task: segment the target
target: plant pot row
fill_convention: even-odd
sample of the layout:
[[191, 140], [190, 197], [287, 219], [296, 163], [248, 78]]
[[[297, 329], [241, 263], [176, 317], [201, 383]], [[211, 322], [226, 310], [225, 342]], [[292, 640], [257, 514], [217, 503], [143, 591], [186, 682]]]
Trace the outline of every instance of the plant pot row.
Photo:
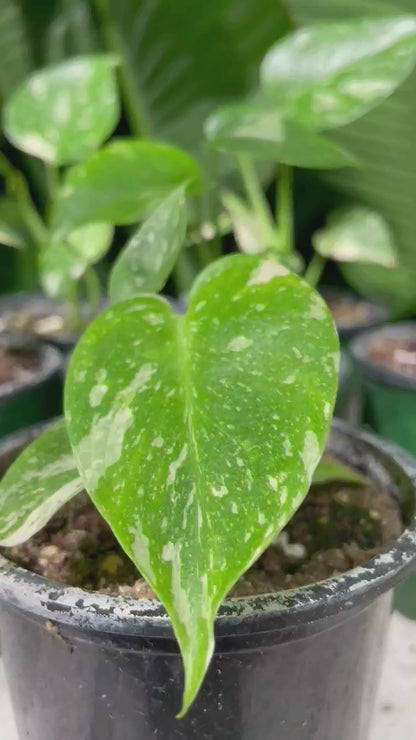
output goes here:
[[[391, 606], [392, 587], [416, 568], [416, 462], [397, 448], [335, 420], [328, 444], [329, 453], [370, 477], [376, 485], [383, 487], [400, 506], [407, 528], [386, 552], [339, 577], [287, 592], [225, 601], [216, 620], [216, 651], [203, 687], [187, 717], [176, 721], [182, 683], [181, 660], [167, 616], [159, 604], [152, 600], [114, 597], [50, 582], [0, 558], [1, 628], [3, 655], [20, 737], [35, 740], [88, 740], [118, 738], [125, 740], [181, 739], [278, 740], [335, 740], [366, 740]], [[16, 434], [0, 446], [0, 466], [4, 469], [34, 434], [33, 430]]]

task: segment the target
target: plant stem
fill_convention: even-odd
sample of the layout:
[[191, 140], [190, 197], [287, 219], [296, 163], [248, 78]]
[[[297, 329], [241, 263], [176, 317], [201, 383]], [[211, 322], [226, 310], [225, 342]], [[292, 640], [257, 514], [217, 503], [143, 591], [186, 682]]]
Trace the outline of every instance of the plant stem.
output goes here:
[[265, 248], [275, 248], [275, 228], [269, 206], [264, 194], [256, 172], [251, 160], [247, 156], [239, 155], [238, 160], [242, 178], [248, 198], [252, 207], [259, 219]]
[[304, 279], [313, 287], [317, 285], [323, 272], [326, 262], [326, 261], [322, 256], [315, 252], [308, 266], [304, 275]]
[[119, 28], [112, 15], [108, 0], [91, 0], [100, 26], [105, 47], [117, 56], [119, 61], [118, 76], [126, 115], [132, 134], [137, 137], [149, 135], [151, 127], [148, 114], [144, 100], [139, 88], [137, 77], [133, 72], [129, 61], [129, 57], [125, 42]]
[[285, 165], [281, 165], [279, 169], [279, 175], [276, 187], [276, 220], [279, 232], [280, 252], [287, 254], [291, 254], [294, 250], [294, 230], [293, 207], [293, 169], [289, 166]]
[[49, 202], [47, 211], [49, 211], [51, 205], [54, 201], [56, 197], [57, 192], [59, 185], [59, 173], [56, 167], [46, 164], [45, 166], [47, 187], [48, 193], [48, 198]]
[[85, 273], [84, 278], [89, 309], [90, 316], [94, 316], [98, 311], [101, 299], [101, 285], [97, 274], [94, 268], [90, 266]]

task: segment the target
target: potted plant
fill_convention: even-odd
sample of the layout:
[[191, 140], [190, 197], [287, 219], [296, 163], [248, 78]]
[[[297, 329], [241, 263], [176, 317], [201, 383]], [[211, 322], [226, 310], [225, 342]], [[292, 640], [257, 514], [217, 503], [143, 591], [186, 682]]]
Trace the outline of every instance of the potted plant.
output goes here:
[[[0, 578], [3, 649], [21, 733], [49, 740], [60, 730], [64, 736], [149, 736], [223, 736], [228, 732], [266, 738], [279, 726], [283, 737], [293, 738], [302, 726], [329, 736], [335, 726], [340, 738], [365, 736], [368, 717], [359, 710], [364, 683], [373, 681], [390, 601], [379, 597], [414, 565], [415, 520], [405, 528], [393, 497], [383, 494], [390, 530], [387, 541], [376, 543], [373, 560], [340, 576], [340, 563], [332, 563], [332, 579], [283, 593], [262, 595], [268, 565], [257, 566], [238, 583], [240, 598], [226, 600], [216, 619], [217, 648], [213, 658], [213, 624], [218, 608], [232, 585], [262, 556], [276, 556], [275, 539], [303, 500], [323, 450], [337, 388], [337, 337], [326, 304], [309, 285], [275, 261], [261, 257], [233, 255], [209, 266], [194, 286], [186, 315], [178, 318], [163, 299], [147, 295], [116, 303], [88, 326], [71, 359], [65, 392], [66, 419], [51, 427], [31, 445], [6, 473], [0, 488], [0, 528], [2, 544], [13, 548], [12, 558], [36, 551], [36, 539], [20, 549], [66, 502], [74, 502], [84, 487], [121, 546], [116, 552], [105, 552], [104, 571], [118, 567], [124, 550], [145, 579], [135, 586], [145, 598], [133, 599], [82, 590], [43, 579], [3, 559]], [[321, 462], [314, 482], [326, 481], [308, 514], [322, 519], [322, 492], [328, 482], [349, 474], [362, 495], [363, 476], [373, 477], [367, 523], [382, 489], [403, 497], [408, 518], [415, 505], [412, 463], [386, 445], [338, 425], [333, 430], [328, 450], [343, 463], [356, 465], [356, 474]], [[80, 506], [53, 524], [54, 540], [41, 540], [38, 563], [61, 563], [57, 535], [77, 542], [80, 518], [92, 516]], [[42, 663], [42, 676], [31, 711], [26, 711], [27, 685], [13, 679], [13, 668], [29, 682]], [[181, 689], [181, 660], [173, 639], [172, 626], [181, 649], [186, 677], [180, 725], [175, 718]], [[356, 671], [358, 655], [362, 666], [353, 696], [340, 689]], [[316, 714], [316, 698], [327, 694], [330, 685], [335, 698]], [[303, 548], [300, 559], [305, 559], [305, 542], [289, 542], [287, 532], [280, 549]], [[345, 498], [347, 484], [337, 482], [335, 489]], [[315, 670], [325, 654], [329, 670]], [[285, 664], [285, 681], [275, 686]], [[69, 698], [74, 712], [62, 712]], [[164, 603], [169, 619], [154, 595]]]
[[[112, 242], [115, 224], [130, 224], [141, 218], [145, 209], [156, 206], [175, 185], [185, 184], [192, 191], [199, 176], [198, 168], [190, 156], [173, 146], [143, 139], [116, 138], [99, 149], [112, 132], [119, 118], [120, 106], [115, 71], [117, 61], [113, 56], [97, 55], [77, 57], [34, 73], [11, 94], [4, 108], [3, 129], [6, 136], [17, 149], [42, 161], [48, 181], [48, 199], [41, 214], [33, 202], [24, 176], [3, 158], [1, 162], [7, 192], [0, 200], [0, 241], [19, 250], [29, 277], [37, 275], [47, 297], [25, 294], [4, 298], [0, 304], [0, 326], [3, 331], [46, 337], [65, 349], [73, 346], [80, 331], [100, 307], [102, 296], [101, 283], [94, 266], [107, 252]], [[67, 204], [73, 198], [78, 199], [78, 204], [68, 215]], [[149, 195], [143, 199], [144, 184]]]

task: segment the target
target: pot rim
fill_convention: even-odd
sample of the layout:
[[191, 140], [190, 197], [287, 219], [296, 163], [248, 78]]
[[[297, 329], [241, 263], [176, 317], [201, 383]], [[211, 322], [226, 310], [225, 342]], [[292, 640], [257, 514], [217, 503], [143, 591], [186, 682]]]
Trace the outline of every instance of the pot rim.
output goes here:
[[[387, 486], [406, 488], [412, 495], [412, 516], [407, 526], [394, 543], [377, 556], [340, 576], [288, 591], [247, 597], [227, 598], [220, 607], [215, 626], [217, 635], [264, 633], [324, 619], [367, 604], [391, 588], [416, 568], [416, 460], [396, 446], [364, 431], [355, 429], [341, 420], [335, 419], [331, 428], [331, 436], [335, 435], [341, 448], [351, 449], [347, 456], [354, 455], [354, 446], [369, 458], [366, 472], [369, 477]], [[173, 633], [169, 619], [161, 604], [155, 600], [111, 596], [53, 582], [20, 567], [0, 556], [0, 599], [5, 601], [35, 616], [92, 632], [152, 637], [173, 638]], [[10, 439], [0, 446], [0, 455], [13, 444]], [[12, 435], [16, 441], [19, 435]]]
[[44, 383], [56, 374], [61, 372], [63, 365], [63, 358], [61, 352], [55, 347], [46, 343], [38, 341], [29, 341], [23, 337], [10, 334], [0, 334], [0, 346], [12, 349], [27, 349], [28, 352], [39, 358], [39, 367], [34, 370], [30, 377], [22, 380], [15, 380], [0, 384], [0, 403], [8, 400], [10, 396], [28, 391], [37, 387]]
[[337, 331], [341, 339], [349, 339], [356, 335], [358, 331], [360, 332], [370, 330], [383, 324], [389, 320], [389, 311], [383, 306], [368, 300], [352, 292], [346, 290], [322, 286], [321, 293], [325, 301], [338, 298], [353, 303], [357, 303], [368, 308], [370, 316], [365, 322], [347, 324], [340, 327], [336, 324]]
[[416, 322], [407, 321], [394, 324], [390, 324], [361, 333], [349, 343], [349, 348], [353, 359], [365, 376], [378, 382], [404, 390], [412, 391], [416, 391], [416, 378], [412, 378], [393, 370], [386, 366], [374, 362], [368, 355], [369, 348], [374, 341], [385, 338], [392, 339], [410, 338], [416, 340]]

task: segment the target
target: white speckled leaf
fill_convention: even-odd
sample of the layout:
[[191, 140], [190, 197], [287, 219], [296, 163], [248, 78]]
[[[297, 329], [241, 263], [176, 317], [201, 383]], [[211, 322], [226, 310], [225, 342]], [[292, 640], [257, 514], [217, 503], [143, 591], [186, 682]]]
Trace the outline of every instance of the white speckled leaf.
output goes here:
[[5, 135], [16, 147], [55, 166], [66, 165], [84, 158], [99, 147], [112, 132], [119, 118], [119, 103], [115, 71], [115, 59], [108, 55], [92, 55], [72, 59], [36, 72], [13, 92], [5, 107], [3, 125]]
[[67, 175], [56, 208], [53, 220], [56, 230], [66, 232], [86, 223], [93, 222], [109, 222], [115, 224], [124, 224], [133, 223], [150, 214], [174, 190], [183, 184], [191, 194], [199, 193], [201, 172], [195, 160], [185, 152], [173, 146], [156, 141], [118, 138], [90, 157], [87, 161], [72, 168]]
[[41, 284], [47, 295], [52, 298], [66, 297], [70, 291], [73, 281], [79, 280], [85, 273], [89, 266], [95, 263], [107, 252], [112, 240], [114, 229], [110, 224], [100, 223], [94, 223], [83, 226], [68, 234], [65, 241], [53, 241], [49, 244], [43, 246], [39, 256], [39, 268]]
[[380, 214], [361, 206], [357, 206], [349, 208], [344, 208], [330, 214], [327, 225], [313, 234], [313, 244], [316, 251], [324, 257], [343, 262], [356, 262], [379, 265], [386, 267], [397, 267], [398, 257], [390, 230], [384, 219]]
[[180, 251], [184, 244], [187, 225], [187, 214], [185, 192], [184, 187], [180, 187], [171, 193], [136, 231], [120, 254], [114, 265], [110, 276], [109, 291], [111, 302], [115, 302], [136, 296], [143, 293], [158, 292], [163, 288], [174, 266]]
[[69, 436], [88, 492], [124, 548], [167, 608], [181, 649], [185, 668], [184, 711], [189, 707], [202, 681], [213, 651], [213, 622], [219, 605], [233, 584], [281, 530], [303, 500], [323, 449], [337, 388], [338, 340], [328, 309], [318, 294], [299, 278], [275, 262], [252, 256], [234, 255], [215, 262], [201, 274], [191, 293], [187, 315], [178, 318], [165, 300], [149, 295], [114, 305], [91, 324], [76, 348], [69, 367], [65, 392], [65, 404]]
[[261, 75], [263, 89], [276, 101], [276, 106], [288, 116], [308, 127], [322, 129], [342, 126], [359, 118], [393, 93], [411, 71], [416, 61], [416, 16], [397, 16], [385, 19], [366, 19], [316, 24], [300, 29], [276, 44], [267, 54], [262, 64]]
[[7, 471], [0, 483], [0, 545], [5, 546], [17, 545], [27, 540], [44, 526], [51, 517], [66, 503], [84, 489], [69, 442], [64, 419], [60, 420], [29, 445]]

